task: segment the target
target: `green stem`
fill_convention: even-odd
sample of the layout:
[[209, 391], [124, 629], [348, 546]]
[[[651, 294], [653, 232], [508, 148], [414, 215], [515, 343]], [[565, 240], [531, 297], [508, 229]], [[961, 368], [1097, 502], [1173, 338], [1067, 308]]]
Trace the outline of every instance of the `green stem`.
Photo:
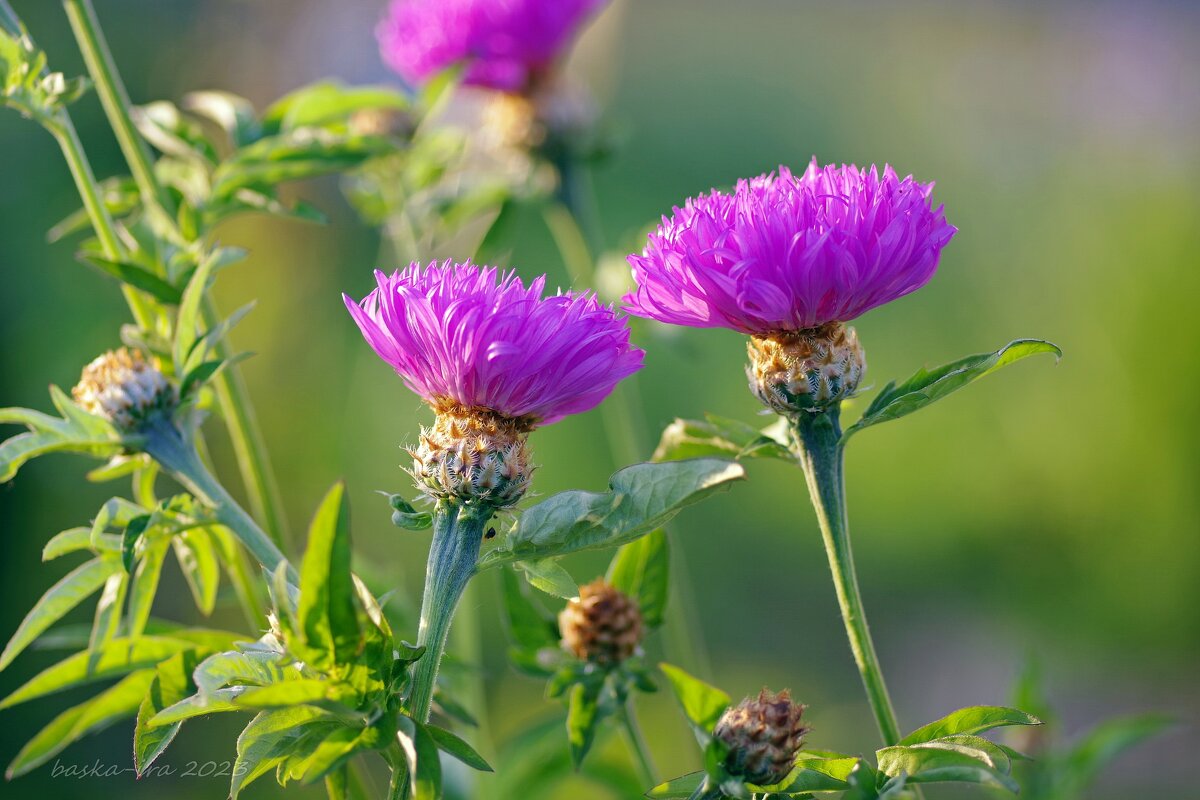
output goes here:
[[149, 149], [137, 132], [130, 113], [131, 103], [101, 29], [90, 0], [63, 0], [65, 11], [102, 105], [124, 156], [127, 161], [143, 202], [150, 208], [168, 216], [172, 204], [168, 195], [155, 176]]
[[[269, 571], [274, 572], [286, 559], [280, 550], [255, 521], [229, 494], [211, 474], [201, 460], [194, 446], [171, 424], [164, 421], [146, 430], [146, 451], [165, 469], [191, 492], [213, 509], [216, 519], [232, 531], [258, 561]], [[299, 582], [295, 570], [288, 565], [289, 578], [294, 582]]]
[[834, 408], [820, 413], [803, 413], [793, 421], [795, 451], [803, 468], [822, 534], [847, 635], [873, 712], [885, 745], [895, 745], [900, 739], [899, 727], [869, 630], [857, 580], [850, 542], [843, 473], [843, 451], [839, 442], [841, 434], [838, 411]]
[[485, 526], [491, 516], [490, 512], [443, 500], [438, 503], [435, 513], [433, 537], [428, 559], [417, 644], [426, 648], [424, 655], [415, 663], [407, 704], [411, 717], [424, 724], [429, 718], [438, 673], [455, 611], [470, 579], [474, 574]]
[[654, 765], [650, 749], [640, 728], [632, 702], [632, 698], [626, 698], [618, 712], [624, 736], [636, 764], [641, 782], [648, 790], [658, 784], [657, 771]]
[[[112, 261], [121, 261], [122, 249], [114, 223], [103, 201], [100, 190], [73, 123], [68, 113], [62, 110], [49, 125], [49, 129], [59, 144], [100, 245], [103, 256]], [[135, 288], [122, 283], [122, 291], [132, 314], [139, 327], [143, 329], [151, 329], [153, 316], [145, 298]]]
[[[288, 542], [287, 523], [282, 508], [282, 500], [269, 459], [268, 451], [240, 369], [235, 363], [218, 373], [213, 382], [222, 417], [226, 425], [252, 512], [262, 523], [274, 543], [282, 548]], [[211, 327], [221, 319], [211, 297], [206, 297], [203, 310], [206, 326]], [[226, 338], [216, 343], [215, 352], [218, 358], [227, 359], [233, 354]]]

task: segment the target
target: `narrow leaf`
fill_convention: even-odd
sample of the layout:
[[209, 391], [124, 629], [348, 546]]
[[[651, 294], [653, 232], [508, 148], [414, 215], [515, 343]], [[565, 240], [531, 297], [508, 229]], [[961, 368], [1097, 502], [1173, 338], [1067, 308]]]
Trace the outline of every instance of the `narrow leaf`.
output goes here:
[[610, 566], [607, 577], [608, 582], [637, 601], [644, 623], [651, 628], [660, 626], [663, 621], [669, 590], [669, 549], [665, 532], [659, 529], [640, 539], [622, 546]]
[[1026, 713], [1016, 709], [997, 706], [976, 706], [958, 710], [941, 719], [921, 727], [901, 739], [899, 744], [908, 745], [929, 741], [954, 734], [976, 734], [1000, 727], [1019, 725], [1041, 725], [1040, 720]]
[[718, 720], [731, 703], [730, 697], [722, 691], [695, 678], [677, 667], [663, 663], [658, 666], [668, 680], [687, 717], [698, 730], [710, 733]]
[[466, 742], [449, 730], [430, 725], [425, 727], [439, 749], [443, 751], [476, 770], [487, 772], [494, 772], [493, 768]]
[[193, 650], [174, 655], [158, 665], [148, 691], [139, 706], [134, 736], [134, 759], [135, 769], [140, 778], [145, 771], [161, 754], [175, 737], [183, 722], [152, 728], [148, 723], [157, 713], [189, 696], [193, 690], [191, 674], [196, 665], [196, 658]]
[[328, 493], [318, 509], [310, 527], [307, 547], [302, 564], [297, 619], [309, 647], [328, 654], [330, 663], [353, 663], [359, 644], [360, 634], [355, 603], [356, 590], [351, 576], [350, 563], [349, 512], [343, 484], [337, 483]]

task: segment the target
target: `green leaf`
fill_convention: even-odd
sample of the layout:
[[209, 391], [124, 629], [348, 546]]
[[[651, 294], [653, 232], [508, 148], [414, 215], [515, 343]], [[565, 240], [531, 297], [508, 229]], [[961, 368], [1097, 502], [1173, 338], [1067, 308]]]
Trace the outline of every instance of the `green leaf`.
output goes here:
[[397, 718], [398, 734], [397, 738], [405, 757], [411, 782], [412, 800], [438, 800], [441, 796], [441, 767], [438, 746], [426, 728], [409, 717], [403, 715]]
[[337, 769], [358, 752], [377, 748], [388, 743], [378, 727], [359, 728], [342, 726], [329, 731], [314, 731], [293, 747], [287, 758], [278, 768], [277, 776], [283, 786], [291, 779], [310, 783]]
[[520, 561], [515, 564], [516, 568], [523, 571], [528, 582], [537, 589], [556, 597], [568, 599], [578, 596], [579, 591], [576, 583], [570, 574], [560, 565], [552, 559], [543, 559], [535, 561]]
[[150, 727], [149, 722], [156, 714], [188, 697], [193, 690], [191, 674], [196, 665], [195, 651], [184, 651], [158, 664], [148, 691], [138, 707], [134, 739], [134, 766], [139, 777], [165, 751], [182, 725], [182, 721], [166, 726]]
[[915, 745], [886, 747], [876, 752], [879, 771], [890, 776], [904, 774], [908, 783], [956, 782], [971, 782], [1005, 789], [1015, 793], [1019, 791], [1018, 785], [1012, 778], [977, 758], [975, 754], [939, 746], [934, 741]]
[[669, 591], [669, 555], [668, 542], [665, 532], [659, 529], [635, 541], [622, 546], [608, 569], [607, 581], [612, 585], [637, 601], [644, 623], [652, 628], [662, 624]]
[[700, 731], [710, 735], [721, 715], [731, 705], [731, 698], [724, 692], [695, 678], [677, 667], [662, 662], [659, 667], [668, 680], [688, 719]]
[[324, 81], [303, 88], [289, 94], [272, 105], [264, 114], [264, 122], [271, 132], [295, 130], [300, 128], [326, 126], [336, 123], [344, 123], [354, 114], [363, 111], [405, 111], [412, 103], [406, 95], [388, 87], [380, 86], [359, 86], [349, 87], [333, 81]]
[[610, 480], [610, 492], [598, 493], [577, 490], [560, 493], [527, 509], [509, 532], [502, 547], [490, 551], [480, 561], [481, 568], [516, 560], [528, 561], [561, 556], [578, 551], [615, 547], [634, 540], [662, 526], [682, 509], [716, 492], [728, 489], [730, 482], [744, 478], [744, 470], [737, 463], [715, 459], [696, 459], [687, 461], [639, 464], [619, 470]]
[[678, 418], [664, 429], [652, 460], [658, 462], [701, 457], [758, 458], [772, 458], [794, 462], [794, 457], [788, 447], [786, 428], [775, 423], [763, 430], [739, 421], [706, 413], [704, 421]]
[[133, 715], [151, 685], [155, 674], [154, 670], [142, 670], [131, 674], [93, 698], [60, 714], [27, 743], [9, 766], [6, 775], [9, 779], [26, 773], [40, 765], [86, 734], [98, 731], [121, 719]]
[[318, 709], [302, 706], [293, 708], [261, 712], [250, 722], [237, 739], [237, 757], [233, 768], [230, 794], [231, 800], [235, 800], [243, 788], [284, 760], [294, 744], [314, 729], [327, 729], [331, 731], [341, 725]]
[[173, 637], [145, 636], [135, 639], [112, 639], [96, 652], [80, 652], [44, 670], [17, 689], [0, 702], [0, 709], [7, 708], [29, 700], [40, 698], [75, 686], [119, 676], [155, 665], [178, 652], [197, 647], [196, 643]]
[[1026, 713], [1016, 709], [997, 706], [978, 706], [960, 709], [943, 718], [917, 729], [900, 740], [899, 745], [908, 745], [926, 742], [954, 734], [976, 734], [1000, 727], [1019, 725], [1041, 725], [1041, 721]]
[[470, 767], [477, 770], [487, 772], [494, 772], [493, 768], [466, 742], [450, 731], [436, 726], [428, 725], [426, 729], [438, 748]]
[[574, 685], [571, 689], [568, 700], [568, 712], [566, 724], [568, 743], [573, 763], [577, 771], [593, 743], [601, 714], [599, 699], [601, 684], [594, 682], [581, 682]]
[[911, 414], [987, 375], [1015, 362], [1039, 353], [1052, 353], [1061, 358], [1062, 352], [1056, 345], [1042, 340], [1025, 339], [1012, 342], [994, 353], [973, 355], [928, 371], [923, 369], [899, 385], [890, 382], [873, 401], [858, 421], [844, 432], [841, 441], [845, 442], [854, 434], [867, 427]]
[[96, 558], [77, 567], [52, 586], [36, 603], [20, 624], [0, 656], [0, 670], [4, 669], [34, 640], [83, 600], [98, 590], [110, 576], [121, 571], [120, 562], [112, 558]]
[[199, 264], [189, 280], [180, 300], [175, 326], [175, 339], [173, 352], [175, 365], [183, 365], [198, 340], [198, 328], [201, 317], [201, 304], [207, 293], [213, 273], [218, 267], [220, 257], [219, 251], [206, 258]]
[[82, 251], [76, 255], [79, 260], [95, 268], [101, 272], [123, 283], [145, 292], [165, 303], [174, 305], [181, 301], [181, 291], [162, 277], [135, 263], [126, 261], [116, 261], [104, 258], [86, 251]]
[[147, 728], [152, 729], [177, 725], [189, 719], [212, 714], [247, 710], [234, 701], [247, 690], [242, 685], [214, 691], [203, 695], [198, 694], [186, 697], [159, 711], [146, 721]]
[[246, 99], [228, 92], [218, 91], [197, 91], [186, 94], [183, 100], [183, 107], [190, 112], [213, 122], [229, 136], [232, 143], [238, 147], [251, 143], [261, 135], [261, 129], [251, 103]]
[[152, 607], [169, 543], [168, 539], [159, 539], [147, 545], [132, 574], [129, 591], [128, 634], [132, 637], [140, 636], [144, 632]]
[[1174, 720], [1164, 715], [1151, 713], [1108, 720], [1099, 724], [1074, 745], [1062, 763], [1063, 797], [1081, 796], [1098, 775], [1100, 771], [1125, 751], [1151, 738], [1159, 735], [1175, 724]]
[[[88, 549], [92, 546], [91, 527], [77, 527], [60, 532], [50, 539], [43, 548], [42, 561], [49, 561], [70, 553]], [[120, 544], [118, 540], [109, 537], [101, 542], [105, 546], [101, 548], [103, 552], [119, 552]]]
[[302, 562], [297, 620], [309, 647], [329, 657], [327, 663], [349, 664], [354, 662], [360, 639], [355, 599], [356, 593], [350, 570], [349, 511], [343, 483], [338, 482], [328, 493], [318, 509], [310, 527], [306, 551]]
[[390, 504], [393, 509], [392, 522], [395, 526], [409, 530], [424, 530], [431, 527], [433, 517], [431, 513], [426, 511], [419, 511], [410, 504], [403, 496], [396, 494], [388, 495]]
[[685, 800], [689, 798], [703, 786], [706, 776], [703, 771], [697, 771], [671, 780], [657, 786], [647, 792], [645, 796], [654, 800]]
[[265, 686], [285, 681], [298, 679], [301, 674], [295, 665], [287, 662], [283, 653], [268, 649], [248, 649], [243, 651], [230, 651], [214, 654], [205, 659], [195, 668], [194, 677], [198, 691], [202, 694], [212, 693], [224, 687], [232, 685]]
[[383, 136], [338, 136], [319, 131], [303, 130], [264, 138], [240, 150], [231, 158], [221, 164], [214, 173], [212, 195], [216, 202], [226, 201], [243, 188], [263, 190], [285, 182], [345, 171], [358, 166], [368, 159], [395, 152], [397, 145]]
[[54, 431], [39, 431], [20, 434], [0, 443], [0, 484], [11, 480], [25, 463], [36, 457], [54, 452], [77, 452], [100, 457], [109, 457], [121, 451], [122, 447], [114, 435], [102, 437], [82, 432], [61, 433]]
[[827, 758], [812, 757], [807, 753], [802, 753], [797, 756], [795, 770], [783, 783], [779, 791], [785, 794], [803, 792], [843, 790], [849, 788], [849, 777], [861, 762], [860, 758], [851, 756]]
[[528, 597], [514, 570], [504, 569], [502, 573], [504, 600], [509, 633], [516, 646], [525, 651], [534, 652], [549, 647], [558, 647], [558, 631], [556, 622]]
[[118, 570], [106, 580], [95, 610], [93, 627], [89, 640], [89, 650], [96, 652], [116, 635], [119, 627], [120, 615], [128, 586], [128, 574], [122, 570]]
[[215, 606], [220, 577], [220, 569], [215, 549], [211, 538], [204, 528], [194, 528], [176, 536], [171, 540], [175, 554], [198, 609], [206, 616], [211, 614]]

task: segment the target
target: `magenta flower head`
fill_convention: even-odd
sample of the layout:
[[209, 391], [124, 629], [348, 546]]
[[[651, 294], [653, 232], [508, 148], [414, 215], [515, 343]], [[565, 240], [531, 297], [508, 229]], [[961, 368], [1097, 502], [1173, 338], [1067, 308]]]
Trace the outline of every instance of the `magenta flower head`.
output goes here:
[[751, 335], [751, 383], [757, 395], [771, 408], [784, 414], [820, 410], [854, 393], [866, 365], [855, 334], [843, 324], [878, 306], [921, 288], [933, 277], [941, 251], [957, 231], [931, 201], [932, 184], [899, 177], [892, 168], [820, 167], [814, 159], [801, 177], [782, 166], [778, 172], [739, 182], [733, 192], [715, 191], [688, 201], [652, 233], [642, 254], [628, 257], [638, 289], [625, 298], [625, 308], [631, 313], [672, 324], [697, 327], [726, 327]]
[[508, 92], [525, 92], [560, 56], [584, 22], [608, 0], [394, 0], [376, 31], [384, 60], [404, 78], [416, 85], [456, 63], [467, 63], [464, 84]]
[[377, 286], [360, 304], [345, 296], [346, 305], [370, 346], [437, 412], [436, 424], [422, 433], [420, 446], [412, 451], [415, 475], [422, 490], [436, 497], [483, 500], [499, 508], [515, 503], [527, 488], [531, 469], [525, 442], [529, 430], [596, 407], [620, 381], [642, 367], [643, 352], [631, 345], [627, 321], [591, 295], [566, 293], [543, 298], [544, 275], [526, 287], [514, 273], [501, 273], [497, 268], [447, 262], [425, 266], [415, 263], [390, 275], [376, 272]]

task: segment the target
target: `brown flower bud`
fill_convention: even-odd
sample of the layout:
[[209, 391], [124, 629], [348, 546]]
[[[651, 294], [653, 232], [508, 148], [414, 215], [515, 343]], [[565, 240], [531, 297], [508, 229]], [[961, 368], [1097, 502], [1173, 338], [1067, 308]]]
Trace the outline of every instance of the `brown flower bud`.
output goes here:
[[769, 694], [765, 687], [756, 698], [746, 698], [741, 703], [725, 712], [716, 725], [714, 736], [730, 747], [725, 766], [729, 772], [755, 785], [770, 785], [783, 781], [791, 771], [797, 754], [802, 747], [803, 737], [809, 730], [801, 721], [805, 705], [793, 702], [787, 689], [777, 695]]
[[520, 500], [530, 485], [533, 467], [526, 439], [532, 424], [527, 420], [507, 418], [489, 410], [446, 403], [435, 406], [437, 414], [433, 427], [422, 429], [419, 446], [408, 450], [414, 461], [412, 473], [420, 490], [437, 500], [453, 498], [486, 502], [498, 509], [512, 506]]
[[558, 617], [563, 647], [579, 658], [605, 667], [614, 666], [624, 661], [634, 654], [640, 645], [643, 633], [642, 615], [635, 601], [600, 578], [580, 588], [580, 597], [569, 601]]
[[782, 415], [789, 416], [804, 412], [817, 412], [833, 406], [855, 393], [866, 368], [865, 357], [854, 330], [837, 321], [816, 328], [797, 331], [785, 331], [752, 336], [748, 345], [750, 364], [747, 370], [751, 389], [764, 405]]

